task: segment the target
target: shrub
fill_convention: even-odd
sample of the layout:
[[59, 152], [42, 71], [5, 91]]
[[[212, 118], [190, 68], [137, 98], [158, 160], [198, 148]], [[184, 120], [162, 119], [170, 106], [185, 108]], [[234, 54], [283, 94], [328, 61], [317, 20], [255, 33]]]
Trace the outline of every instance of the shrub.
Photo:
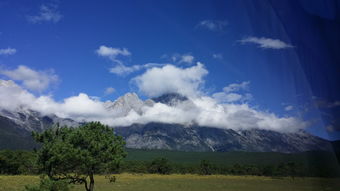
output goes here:
[[171, 167], [168, 160], [165, 158], [157, 158], [153, 160], [150, 165], [148, 169], [149, 172], [151, 173], [166, 174], [170, 174], [171, 170]]
[[200, 164], [200, 169], [199, 173], [202, 175], [211, 175], [213, 171], [213, 168], [211, 163], [207, 160], [202, 160]]
[[51, 178], [41, 177], [39, 185], [29, 185], [25, 186], [25, 191], [69, 191], [70, 189], [69, 184], [66, 180], [62, 180], [56, 181], [49, 179]]

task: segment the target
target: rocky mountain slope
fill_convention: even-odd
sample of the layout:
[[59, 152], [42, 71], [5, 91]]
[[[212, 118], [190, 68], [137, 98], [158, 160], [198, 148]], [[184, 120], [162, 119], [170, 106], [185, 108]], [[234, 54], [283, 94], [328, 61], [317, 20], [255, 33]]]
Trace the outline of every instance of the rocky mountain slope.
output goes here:
[[[127, 143], [127, 148], [159, 149], [163, 149], [189, 151], [254, 151], [267, 152], [271, 151], [278, 152], [299, 152], [313, 150], [330, 150], [331, 146], [329, 142], [318, 137], [314, 136], [302, 131], [295, 133], [281, 133], [274, 131], [256, 129], [237, 131], [230, 129], [225, 129], [193, 125], [168, 124], [151, 122], [146, 124], [133, 124], [129, 126], [119, 127], [114, 127], [117, 134], [123, 136]], [[64, 125], [75, 127], [82, 123], [73, 120], [60, 118], [54, 115], [45, 116], [37, 112], [25, 109], [21, 109], [14, 112], [4, 110], [0, 110], [0, 149], [6, 148], [15, 149], [25, 149], [34, 147], [35, 145], [30, 135], [32, 131], [41, 131], [48, 128], [57, 123]], [[188, 98], [177, 94], [167, 94], [160, 97], [143, 101], [134, 93], [129, 93], [113, 101], [109, 101], [105, 103], [105, 107], [117, 117], [125, 116], [133, 110], [137, 113], [141, 113], [143, 106], [151, 106], [157, 103], [163, 103], [171, 106], [184, 103], [188, 105], [192, 104]]]
[[217, 151], [221, 152], [230, 151], [272, 152], [285, 152], [283, 153], [300, 152], [314, 150], [332, 150], [331, 146], [328, 141], [322, 139], [311, 135], [303, 131], [296, 133], [281, 133], [265, 130], [246, 130], [238, 132], [230, 129], [225, 129], [206, 127], [194, 126], [186, 127], [176, 124], [170, 124], [150, 123], [145, 125], [136, 124], [128, 127], [121, 127], [115, 128], [116, 132], [124, 137], [129, 148], [150, 149], [162, 149], [188, 151]]
[[80, 124], [70, 119], [63, 119], [58, 117], [54, 115], [44, 116], [37, 112], [30, 110], [25, 109], [21, 109], [16, 112], [4, 110], [0, 110], [0, 149], [31, 149], [36, 146], [34, 141], [31, 136], [31, 131], [37, 131], [39, 132], [51, 127], [55, 124], [70, 126], [76, 127]]

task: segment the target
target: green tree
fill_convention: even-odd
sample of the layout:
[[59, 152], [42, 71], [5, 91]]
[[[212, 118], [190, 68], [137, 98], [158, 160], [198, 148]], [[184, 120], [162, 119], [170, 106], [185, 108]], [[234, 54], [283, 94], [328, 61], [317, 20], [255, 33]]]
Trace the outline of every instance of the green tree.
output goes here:
[[275, 172], [276, 171], [274, 166], [272, 165], [265, 165], [267, 166], [263, 166], [261, 169], [261, 175], [266, 176], [273, 176]]
[[241, 165], [237, 163], [233, 165], [231, 169], [231, 173], [234, 174], [241, 175], [245, 174], [245, 172], [244, 165]]
[[35, 166], [36, 157], [34, 153], [27, 151], [17, 151], [7, 150], [3, 150], [1, 151], [0, 152], [0, 174], [15, 174], [13, 175], [20, 174], [31, 174], [36, 173], [36, 164]]
[[149, 172], [151, 173], [166, 174], [170, 174], [171, 170], [171, 165], [169, 163], [168, 159], [164, 158], [157, 158], [155, 159], [151, 162], [151, 163], [149, 167]]
[[66, 180], [70, 183], [77, 184], [84, 184], [86, 191], [94, 191], [94, 174], [105, 171], [111, 171], [117, 168], [122, 160], [126, 155], [124, 148], [125, 143], [121, 136], [115, 136], [113, 129], [98, 122], [92, 122], [77, 128], [61, 127], [55, 127], [47, 130], [41, 133], [33, 133], [33, 137], [37, 142], [42, 143], [42, 148], [37, 151], [38, 159], [38, 163], [41, 167], [41, 170], [48, 175], [51, 180]]
[[211, 175], [213, 171], [213, 167], [211, 163], [207, 160], [202, 160], [200, 164], [200, 172], [198, 172], [202, 175]]
[[288, 162], [287, 165], [289, 170], [289, 174], [292, 178], [293, 179], [297, 176], [302, 176], [303, 172], [303, 165], [301, 164], [299, 164], [295, 162]]

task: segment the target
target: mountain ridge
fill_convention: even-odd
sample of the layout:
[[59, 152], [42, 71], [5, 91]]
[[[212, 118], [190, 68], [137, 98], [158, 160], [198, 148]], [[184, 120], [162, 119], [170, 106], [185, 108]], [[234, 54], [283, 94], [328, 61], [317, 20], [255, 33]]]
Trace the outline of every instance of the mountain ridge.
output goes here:
[[[314, 136], [302, 131], [294, 133], [283, 133], [267, 130], [254, 129], [236, 131], [232, 129], [225, 129], [213, 127], [201, 126], [193, 123], [187, 125], [172, 123], [149, 122], [144, 124], [138, 124], [134, 123], [127, 126], [119, 126], [113, 127], [118, 135], [124, 136], [128, 148], [159, 149], [163, 149], [185, 151], [217, 151], [221, 152], [230, 151], [249, 151], [272, 152], [300, 152], [312, 150], [331, 150], [329, 142], [321, 138]], [[2, 137], [0, 145], [9, 145], [4, 140], [10, 140], [13, 136], [13, 140], [22, 141], [9, 148], [28, 148], [32, 145], [34, 145], [30, 136], [30, 131], [42, 131], [53, 126], [56, 123], [69, 126], [76, 127], [83, 123], [71, 119], [61, 118], [55, 115], [43, 115], [38, 112], [30, 110], [21, 109], [14, 112], [4, 110], [0, 110], [0, 129]], [[188, 104], [192, 104], [188, 98], [179, 94], [172, 93], [143, 101], [134, 93], [129, 93], [120, 97], [115, 101], [108, 101], [104, 103], [109, 112], [113, 112], [118, 117], [126, 116], [130, 112], [142, 113], [145, 106], [152, 106], [157, 103], [173, 106], [184, 103]]]
[[238, 132], [231, 129], [224, 129], [208, 127], [192, 126], [187, 127], [176, 124], [147, 123], [143, 125], [139, 124], [135, 124], [128, 127], [116, 127], [115, 130], [118, 134], [123, 136], [127, 143], [127, 148], [150, 149], [163, 149], [185, 151], [215, 151], [219, 152], [234, 151], [268, 152], [281, 152], [285, 153], [300, 152], [315, 150], [323, 150], [330, 151], [332, 148], [328, 141], [301, 131], [297, 133], [280, 133], [267, 130], [245, 130]]

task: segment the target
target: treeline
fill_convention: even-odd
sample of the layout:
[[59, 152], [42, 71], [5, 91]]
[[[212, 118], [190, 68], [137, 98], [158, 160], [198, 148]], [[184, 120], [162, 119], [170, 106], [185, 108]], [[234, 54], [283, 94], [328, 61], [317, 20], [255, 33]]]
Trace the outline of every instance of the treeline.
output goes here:
[[222, 165], [217, 165], [210, 162], [206, 160], [202, 160], [199, 164], [186, 164], [170, 163], [167, 159], [163, 158], [159, 158], [150, 162], [144, 161], [124, 161], [121, 165], [118, 172], [141, 173], [175, 174], [192, 174], [211, 175], [215, 174], [226, 175], [248, 175], [261, 176], [284, 177], [290, 176], [291, 177], [340, 177], [340, 172], [334, 169], [328, 169], [321, 166], [307, 167], [301, 163], [294, 162], [290, 161], [276, 165], [254, 165], [236, 164], [228, 166]]
[[0, 174], [8, 174], [12, 175], [25, 174], [37, 174], [38, 172], [38, 166], [36, 162], [36, 158], [37, 158], [34, 152], [28, 151], [21, 151], [5, 150], [1, 150], [0, 153]]
[[[338, 170], [328, 168], [324, 168], [324, 164], [306, 167], [304, 164], [292, 161], [289, 161], [275, 165], [256, 165], [236, 164], [225, 166], [227, 165], [221, 165], [214, 164], [207, 160], [203, 160], [197, 164], [173, 163], [165, 158], [156, 158], [151, 161], [124, 161], [115, 169], [111, 169], [111, 173], [121, 173], [125, 172], [132, 173], [146, 173], [169, 174], [193, 174], [210, 175], [214, 174], [233, 175], [250, 175], [261, 176], [284, 177], [288, 176], [293, 177], [339, 177], [340, 175]], [[34, 152], [28, 151], [22, 151], [2, 150], [0, 153], [0, 174], [8, 174], [12, 175], [25, 174], [40, 174], [39, 169], [40, 169], [36, 162], [36, 156]], [[103, 174], [108, 172], [103, 170]]]

